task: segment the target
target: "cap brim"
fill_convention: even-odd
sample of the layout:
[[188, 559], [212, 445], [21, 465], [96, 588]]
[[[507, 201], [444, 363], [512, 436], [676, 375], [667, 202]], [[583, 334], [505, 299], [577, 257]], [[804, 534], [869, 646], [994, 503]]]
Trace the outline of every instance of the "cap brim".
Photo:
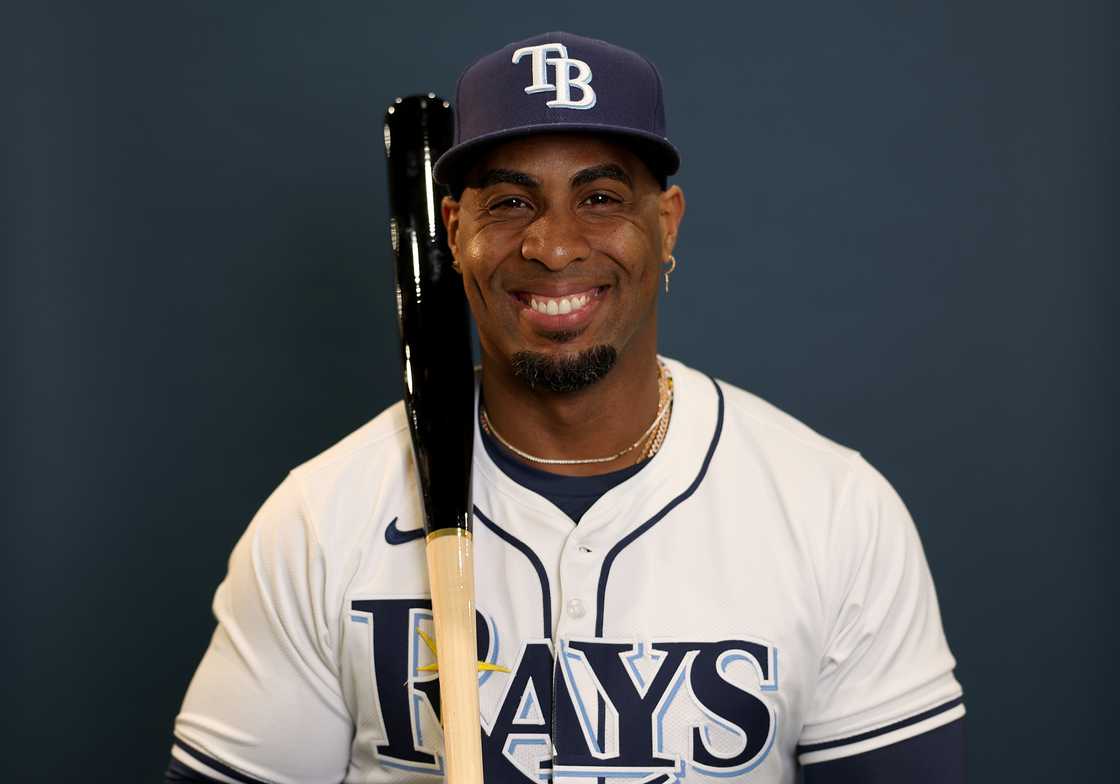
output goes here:
[[679, 152], [667, 139], [652, 133], [621, 126], [587, 123], [548, 123], [509, 128], [478, 136], [450, 148], [437, 161], [433, 170], [434, 179], [441, 184], [449, 185], [481, 149], [497, 142], [514, 138], [536, 135], [562, 133], [582, 133], [623, 137], [644, 142], [656, 159], [649, 162], [656, 167], [655, 176], [669, 176], [678, 172], [680, 161]]

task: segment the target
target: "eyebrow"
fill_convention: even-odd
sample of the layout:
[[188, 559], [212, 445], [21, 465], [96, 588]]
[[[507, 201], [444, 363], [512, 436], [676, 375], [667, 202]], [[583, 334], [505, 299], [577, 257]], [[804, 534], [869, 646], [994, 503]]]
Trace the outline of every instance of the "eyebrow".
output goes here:
[[[512, 169], [494, 168], [480, 174], [471, 185], [480, 189], [484, 189], [500, 183], [512, 184], [528, 188], [540, 188], [540, 182], [529, 174]], [[629, 187], [633, 187], [632, 179], [621, 166], [611, 163], [605, 163], [582, 169], [571, 178], [570, 184], [573, 188], [582, 186], [600, 179], [612, 179], [623, 183]]]
[[629, 187], [633, 186], [632, 178], [618, 165], [612, 164], [602, 164], [583, 169], [575, 174], [571, 180], [571, 187], [578, 187], [592, 182], [599, 179], [612, 179], [623, 183]]
[[481, 174], [473, 184], [476, 188], [483, 189], [501, 183], [513, 184], [529, 188], [538, 188], [540, 184], [536, 179], [525, 173], [514, 170], [497, 168], [488, 170]]

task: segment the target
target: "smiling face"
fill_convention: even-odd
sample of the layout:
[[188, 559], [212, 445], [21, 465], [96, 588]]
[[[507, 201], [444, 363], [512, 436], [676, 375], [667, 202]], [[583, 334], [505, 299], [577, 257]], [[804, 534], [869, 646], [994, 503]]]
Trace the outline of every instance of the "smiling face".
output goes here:
[[478, 327], [484, 358], [503, 362], [532, 385], [537, 383], [557, 391], [569, 391], [596, 381], [629, 352], [656, 351], [656, 307], [660, 268], [671, 252], [685, 203], [677, 186], [662, 191], [647, 166], [626, 147], [600, 137], [552, 134], [526, 137], [496, 146], [475, 163], [460, 201], [446, 200], [443, 209], [451, 249], [464, 279], [466, 293]]

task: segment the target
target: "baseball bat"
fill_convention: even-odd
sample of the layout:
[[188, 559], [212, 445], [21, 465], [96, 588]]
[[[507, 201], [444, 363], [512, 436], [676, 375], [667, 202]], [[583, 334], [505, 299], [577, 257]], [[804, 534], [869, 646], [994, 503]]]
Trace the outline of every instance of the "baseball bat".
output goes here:
[[453, 268], [439, 202], [445, 191], [433, 181], [432, 168], [437, 159], [452, 144], [453, 116], [449, 103], [430, 94], [396, 99], [385, 112], [384, 141], [388, 164], [391, 239], [395, 258], [397, 300], [405, 401], [425, 517], [426, 547], [435, 631], [446, 780], [451, 784], [482, 784], [472, 539], [471, 468], [473, 442], [474, 382], [468, 309], [460, 277]]

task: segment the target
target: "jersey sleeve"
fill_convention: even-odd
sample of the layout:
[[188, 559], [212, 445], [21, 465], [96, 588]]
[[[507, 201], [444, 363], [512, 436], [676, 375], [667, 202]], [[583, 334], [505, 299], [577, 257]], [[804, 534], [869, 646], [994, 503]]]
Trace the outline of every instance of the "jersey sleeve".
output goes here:
[[899, 497], [885, 479], [859, 456], [839, 496], [820, 561], [824, 615], [825, 645], [811, 707], [799, 739], [798, 760], [806, 765], [860, 754], [902, 741], [942, 726], [964, 715], [961, 689], [953, 674], [955, 663], [946, 642], [932, 579], [913, 521]]
[[321, 546], [294, 473], [266, 501], [233, 551], [227, 575], [215, 594], [213, 609], [219, 625], [189, 687], [175, 725], [174, 760], [217, 781], [250, 782], [337, 782], [343, 779], [349, 760], [352, 722], [340, 690], [338, 665], [325, 600], [327, 578]]
[[905, 740], [862, 753], [809, 765], [804, 768], [804, 784], [883, 784], [901, 782], [927, 784], [965, 784], [966, 780], [964, 719], [962, 718]]

